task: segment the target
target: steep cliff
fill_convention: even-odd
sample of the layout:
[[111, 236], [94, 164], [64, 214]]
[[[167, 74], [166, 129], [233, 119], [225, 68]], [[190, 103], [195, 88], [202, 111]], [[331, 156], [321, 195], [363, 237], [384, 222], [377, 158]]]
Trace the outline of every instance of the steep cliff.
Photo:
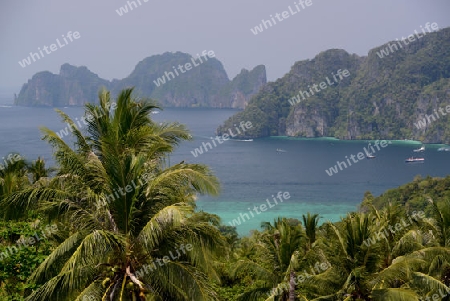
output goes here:
[[249, 71], [243, 68], [240, 73], [220, 91], [219, 95], [213, 98], [212, 102], [216, 104], [215, 107], [245, 108], [247, 105], [250, 98], [257, 93], [262, 86], [267, 82], [265, 66], [264, 65], [260, 65]]
[[82, 105], [88, 102], [96, 102], [98, 91], [101, 86], [109, 88], [110, 82], [100, 78], [95, 74], [91, 72], [85, 67], [75, 67], [68, 64], [61, 65], [59, 76], [46, 71], [37, 73], [27, 83], [23, 85], [19, 94], [15, 101], [16, 105], [29, 106], [51, 106]]
[[16, 101], [17, 105], [42, 105], [47, 106], [82, 105], [87, 102], [95, 102], [99, 88], [103, 86], [112, 90], [112, 94], [116, 94], [123, 88], [133, 86], [138, 95], [155, 99], [164, 107], [209, 107], [244, 108], [248, 101], [266, 82], [265, 66], [257, 66], [251, 71], [244, 70], [231, 81], [228, 77], [221, 62], [210, 52], [211, 56], [206, 55], [192, 56], [183, 52], [167, 53], [148, 57], [138, 63], [132, 73], [124, 79], [109, 81], [101, 79], [85, 67], [76, 67], [66, 64], [62, 66], [60, 74], [56, 75], [49, 72], [41, 72], [37, 74], [23, 86]]
[[[252, 130], [246, 132], [246, 137], [258, 137], [282, 135], [305, 137], [331, 136], [342, 139], [415, 139], [431, 143], [450, 142], [450, 118], [441, 113], [436, 113], [450, 105], [450, 27], [427, 35], [401, 47], [394, 47], [400, 42], [391, 42], [370, 51], [367, 58], [349, 54], [343, 50], [328, 50], [317, 55], [314, 59], [297, 62], [283, 78], [265, 85], [263, 89], [251, 99], [245, 110], [233, 116], [217, 129], [218, 134], [224, 132], [234, 124], [244, 121], [251, 121], [254, 126]], [[347, 77], [340, 76], [344, 70], [348, 70]], [[427, 115], [429, 120], [423, 121]], [[429, 116], [434, 113], [435, 118]]]

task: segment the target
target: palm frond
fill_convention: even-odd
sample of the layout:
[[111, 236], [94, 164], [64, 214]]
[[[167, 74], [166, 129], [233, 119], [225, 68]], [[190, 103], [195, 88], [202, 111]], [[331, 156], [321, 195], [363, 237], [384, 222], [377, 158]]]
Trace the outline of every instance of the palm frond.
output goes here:
[[374, 290], [371, 295], [374, 301], [419, 301], [419, 298], [415, 292], [411, 290], [400, 288], [388, 288], [386, 289]]
[[420, 292], [425, 296], [431, 296], [434, 294], [441, 292], [450, 292], [450, 287], [447, 286], [439, 280], [429, 275], [418, 272], [414, 272], [412, 280], [410, 284], [411, 288], [415, 289]]
[[82, 233], [76, 232], [69, 237], [56, 248], [38, 267], [29, 278], [30, 282], [38, 283], [42, 283], [56, 276], [69, 257], [71, 253], [79, 246], [82, 241], [83, 237]]
[[169, 230], [171, 230], [182, 225], [188, 214], [193, 214], [193, 207], [183, 204], [178, 204], [174, 205], [165, 207], [152, 217], [144, 227], [137, 237], [137, 241], [147, 248], [147, 249], [151, 250], [161, 243], [161, 241], [164, 237], [164, 233]]
[[197, 193], [207, 193], [213, 195], [217, 195], [219, 191], [219, 183], [217, 179], [206, 166], [195, 164], [178, 164], [166, 169], [150, 181], [147, 187], [147, 195], [150, 195], [159, 189], [164, 188], [164, 189], [171, 188], [174, 190], [178, 190], [182, 187], [192, 187]]

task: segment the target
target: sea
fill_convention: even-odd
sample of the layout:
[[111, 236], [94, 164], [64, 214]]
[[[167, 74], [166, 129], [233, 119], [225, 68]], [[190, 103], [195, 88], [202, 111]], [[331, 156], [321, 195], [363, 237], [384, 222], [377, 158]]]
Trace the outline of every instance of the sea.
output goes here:
[[[175, 164], [181, 162], [207, 164], [220, 180], [222, 193], [216, 197], [198, 195], [197, 209], [219, 215], [223, 224], [235, 226], [240, 236], [248, 235], [252, 230], [260, 230], [261, 222], [272, 221], [278, 217], [296, 218], [301, 220], [303, 214], [316, 213], [320, 215], [320, 223], [328, 221], [338, 221], [349, 212], [357, 210], [365, 192], [370, 191], [375, 197], [387, 190], [410, 182], [418, 175], [423, 176], [444, 177], [450, 174], [450, 152], [436, 151], [441, 145], [427, 145], [424, 153], [416, 153], [412, 151], [422, 145], [418, 141], [392, 141], [385, 147], [375, 151], [375, 159], [363, 159], [349, 165], [347, 158], [364, 151], [370, 144], [374, 146], [374, 141], [343, 141], [332, 138], [318, 138], [314, 139], [283, 137], [272, 137], [257, 139], [250, 141], [228, 140], [214, 145], [210, 139], [215, 137], [215, 129], [229, 117], [239, 111], [231, 109], [182, 108], [166, 108], [158, 114], [150, 115], [157, 122], [179, 122], [186, 125], [193, 137], [192, 141], [182, 143], [171, 156], [169, 164]], [[67, 125], [63, 124], [55, 109], [39, 107], [19, 107], [0, 101], [0, 158], [11, 152], [18, 152], [29, 160], [33, 160], [40, 156], [53, 165], [52, 148], [42, 139], [41, 127], [47, 127], [57, 132], [63, 130]], [[84, 114], [83, 107], [64, 107], [60, 109], [73, 118], [81, 118]], [[335, 166], [338, 160], [346, 162], [348, 166], [330, 176], [326, 171]], [[406, 164], [405, 159], [412, 156], [420, 156], [425, 158], [425, 162], [417, 164]], [[213, 146], [201, 154], [194, 155], [195, 150], [208, 142]]]

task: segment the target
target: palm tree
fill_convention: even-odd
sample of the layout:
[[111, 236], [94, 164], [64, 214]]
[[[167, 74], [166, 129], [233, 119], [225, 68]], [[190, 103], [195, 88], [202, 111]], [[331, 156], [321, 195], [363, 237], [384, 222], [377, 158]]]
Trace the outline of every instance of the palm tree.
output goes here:
[[319, 220], [319, 214], [315, 214], [311, 215], [308, 211], [307, 216], [303, 215], [302, 216], [303, 222], [305, 229], [306, 235], [308, 239], [307, 250], [310, 250], [312, 246], [316, 240], [316, 235], [317, 227]]
[[367, 284], [367, 276], [376, 271], [379, 263], [379, 257], [377, 254], [377, 245], [366, 244], [368, 240], [373, 233], [373, 224], [374, 218], [372, 215], [352, 213], [336, 225], [331, 223], [327, 223], [323, 232], [324, 237], [321, 241], [321, 248], [327, 255], [328, 260], [331, 262], [332, 269], [321, 277], [320, 276], [312, 279], [306, 283], [306, 290], [311, 287], [313, 280], [323, 284], [323, 288], [318, 292], [316, 288], [313, 292], [323, 296], [324, 300], [368, 300], [368, 296], [370, 289]]
[[[419, 296], [431, 298], [435, 294], [441, 295], [443, 291], [447, 295], [441, 300], [446, 300], [450, 299], [448, 292], [450, 291], [450, 252], [448, 248], [448, 235], [450, 227], [450, 203], [447, 199], [437, 204], [430, 199], [432, 218], [426, 218], [421, 221], [421, 229], [408, 231], [397, 243], [395, 249], [407, 249], [402, 256], [397, 257], [391, 265], [382, 271], [374, 278], [373, 282], [377, 285], [372, 294], [375, 300], [396, 300], [399, 298], [406, 300], [418, 300]], [[402, 289], [401, 285], [411, 288], [411, 290]]]
[[[268, 236], [266, 236], [267, 244], [274, 255], [276, 255], [277, 261], [276, 266], [279, 270], [279, 274], [284, 276], [287, 280], [289, 284], [289, 289], [287, 297], [287, 300], [291, 301], [295, 301], [295, 291], [296, 285], [295, 276], [295, 268], [297, 265], [300, 254], [299, 250], [301, 245], [304, 245], [305, 234], [301, 224], [292, 219], [279, 218], [275, 221], [273, 226], [269, 223], [263, 223], [262, 225], [264, 229], [268, 230]], [[282, 294], [282, 298], [286, 298], [286, 294]], [[273, 238], [269, 239], [271, 235]]]
[[67, 225], [68, 236], [38, 268], [29, 281], [40, 286], [28, 296], [27, 300], [84, 300], [90, 298], [94, 300], [215, 300], [216, 296], [208, 280], [208, 276], [215, 277], [214, 271], [210, 269], [214, 253], [219, 251], [224, 241], [217, 228], [206, 218], [194, 213], [196, 193], [218, 194], [219, 188], [218, 179], [204, 165], [183, 163], [167, 166], [168, 156], [180, 142], [191, 138], [185, 127], [177, 123], [166, 123], [158, 125], [149, 118], [149, 112], [160, 108], [150, 101], [132, 98], [132, 89], [125, 89], [118, 95], [116, 105], [111, 102], [109, 92], [103, 91], [99, 94], [100, 105], [87, 104], [86, 111], [87, 137], [82, 133], [68, 116], [59, 111], [64, 122], [70, 125], [76, 142], [73, 149], [52, 131], [43, 127], [44, 137], [55, 149], [54, 155], [59, 167], [59, 173], [44, 186], [32, 187], [13, 194], [1, 204], [7, 217], [18, 216], [17, 207], [23, 212], [31, 209], [44, 212], [50, 220], [57, 220]]
[[42, 178], [46, 178], [50, 176], [51, 172], [55, 171], [57, 169], [50, 167], [52, 168], [46, 168], [45, 160], [40, 157], [38, 157], [38, 159], [34, 161], [30, 164], [28, 168], [28, 172], [31, 173], [32, 178], [32, 182], [34, 183], [38, 181]]
[[[439, 290], [444, 291], [448, 290], [444, 280], [450, 257], [450, 252], [436, 244], [436, 240], [420, 229], [428, 224], [423, 221], [414, 221], [410, 224], [404, 223], [403, 229], [392, 232], [383, 230], [390, 226], [399, 225], [403, 218], [399, 207], [389, 205], [380, 212], [374, 208], [370, 214], [351, 214], [339, 225], [327, 225], [333, 229], [340, 246], [336, 255], [335, 238], [328, 241], [328, 255], [333, 264], [332, 274], [339, 275], [346, 280], [339, 285], [339, 289], [328, 295], [325, 294], [326, 290], [322, 290], [322, 298], [326, 300], [340, 297], [346, 300], [419, 300], [419, 296], [431, 296]], [[325, 287], [335, 287], [336, 282], [328, 277]]]
[[239, 296], [239, 300], [259, 300], [263, 294], [269, 297], [267, 300], [287, 300], [291, 301], [295, 300], [295, 269], [298, 263], [298, 259], [301, 254], [299, 251], [305, 244], [305, 236], [304, 231], [299, 221], [285, 218], [277, 218], [273, 224], [266, 222], [262, 223], [262, 227], [265, 231], [261, 233], [255, 233], [253, 238], [257, 241], [254, 245], [254, 256], [238, 261], [234, 273], [242, 272], [251, 273], [261, 282], [255, 287], [250, 289], [245, 293]]
[[0, 162], [0, 200], [3, 198], [16, 191], [18, 191], [27, 186], [29, 182], [26, 176], [27, 169], [25, 159], [17, 153], [11, 153], [6, 156]]
[[438, 203], [434, 202], [430, 197], [428, 200], [431, 206], [433, 219], [429, 223], [431, 227], [433, 233], [438, 236], [438, 240], [441, 247], [450, 247], [450, 199], [445, 199]]

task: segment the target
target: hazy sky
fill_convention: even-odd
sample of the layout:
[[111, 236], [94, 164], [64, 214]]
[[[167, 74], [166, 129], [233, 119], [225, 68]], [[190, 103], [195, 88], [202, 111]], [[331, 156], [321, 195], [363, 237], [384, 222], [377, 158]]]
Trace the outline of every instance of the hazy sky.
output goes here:
[[[440, 28], [450, 26], [450, 0], [312, 0], [312, 5], [302, 9], [297, 0], [235, 0], [219, 1], [207, 0], [175, 1], [139, 0], [138, 7], [120, 16], [115, 10], [127, 4], [127, 0], [29, 0], [25, 1], [1, 0], [0, 19], [0, 93], [18, 92], [21, 86], [37, 72], [47, 70], [58, 74], [61, 65], [66, 62], [78, 66], [85, 65], [93, 72], [106, 79], [121, 78], [128, 76], [138, 62], [146, 57], [168, 51], [182, 51], [194, 55], [204, 50], [213, 50], [224, 66], [231, 79], [243, 68], [250, 69], [259, 64], [265, 64], [269, 80], [273, 80], [286, 74], [295, 61], [312, 58], [321, 51], [333, 48], [341, 48], [351, 53], [366, 55], [369, 50], [386, 42], [412, 33], [428, 22], [437, 22]], [[63, 45], [62, 35], [66, 35], [70, 31], [79, 31], [80, 37], [23, 68], [17, 63], [33, 52], [38, 52], [38, 47], [49, 46], [59, 38]], [[273, 15], [287, 11], [289, 6], [296, 12], [296, 2], [301, 10], [255, 36], [250, 29], [260, 24], [262, 19], [268, 20]]]

